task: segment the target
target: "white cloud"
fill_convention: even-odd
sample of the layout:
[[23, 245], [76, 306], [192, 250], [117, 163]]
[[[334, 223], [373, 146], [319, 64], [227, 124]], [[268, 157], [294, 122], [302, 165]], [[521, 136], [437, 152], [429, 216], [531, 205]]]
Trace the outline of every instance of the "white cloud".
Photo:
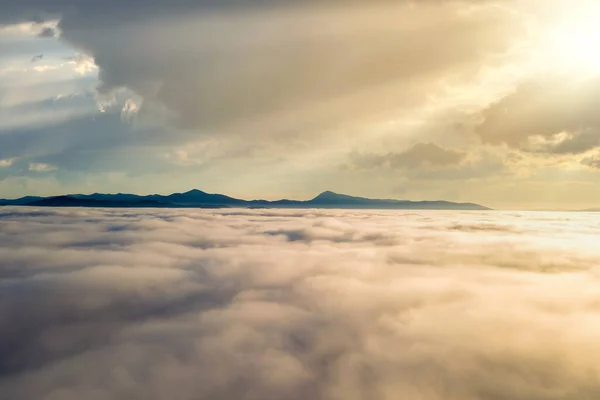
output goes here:
[[594, 398], [600, 384], [596, 341], [600, 331], [598, 308], [598, 218], [595, 214], [406, 212], [291, 210], [118, 210], [3, 208], [0, 212], [0, 392], [10, 398], [69, 399], [400, 399], [571, 399]]
[[45, 163], [30, 163], [28, 167], [29, 171], [38, 172], [47, 172], [52, 171], [57, 169], [53, 166]]
[[10, 159], [0, 159], [0, 168], [4, 167], [8, 167], [12, 166], [14, 162], [17, 159], [12, 158]]
[[38, 23], [28, 22], [5, 25], [0, 24], [0, 29], [1, 39], [30, 38], [39, 35], [44, 35], [49, 36], [48, 34], [49, 30], [56, 30], [58, 25], [58, 20], [50, 20], [43, 23]]

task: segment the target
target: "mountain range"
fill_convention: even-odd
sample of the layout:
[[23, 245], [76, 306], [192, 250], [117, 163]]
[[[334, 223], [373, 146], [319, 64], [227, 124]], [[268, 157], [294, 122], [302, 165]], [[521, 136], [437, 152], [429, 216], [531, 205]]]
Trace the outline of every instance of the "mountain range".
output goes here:
[[254, 208], [333, 208], [356, 209], [426, 209], [449, 210], [490, 210], [487, 207], [472, 203], [458, 203], [443, 201], [416, 201], [385, 199], [374, 199], [352, 196], [326, 191], [308, 201], [282, 199], [274, 201], [262, 200], [243, 200], [220, 194], [212, 194], [195, 189], [184, 193], [175, 193], [168, 195], [155, 194], [146, 196], [131, 194], [104, 194], [100, 193], [88, 194], [75, 194], [47, 197], [28, 196], [17, 199], [0, 199], [0, 206], [73, 207], [158, 207], [181, 208], [227, 208], [231, 207]]

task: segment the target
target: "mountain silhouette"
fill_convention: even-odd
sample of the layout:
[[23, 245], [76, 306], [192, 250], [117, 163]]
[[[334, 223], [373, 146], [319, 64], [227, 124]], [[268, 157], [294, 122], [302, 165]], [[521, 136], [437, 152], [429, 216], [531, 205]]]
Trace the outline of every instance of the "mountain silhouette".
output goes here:
[[27, 196], [17, 199], [0, 199], [0, 206], [70, 207], [118, 207], [215, 208], [242, 207], [247, 208], [331, 208], [354, 209], [415, 209], [448, 210], [490, 210], [487, 207], [472, 203], [458, 203], [443, 201], [415, 201], [388, 199], [373, 199], [340, 194], [330, 191], [325, 191], [314, 198], [306, 201], [285, 199], [273, 201], [263, 200], [243, 200], [220, 194], [212, 194], [196, 189], [187, 192], [164, 195], [155, 194], [146, 196], [120, 193], [114, 194], [95, 193], [91, 194], [74, 194], [46, 197]]
[[243, 205], [246, 201], [219, 194], [210, 194], [197, 189], [194, 189], [184, 193], [176, 193], [166, 196], [156, 195], [148, 196], [154, 200], [163, 201], [182, 205], [207, 204], [239, 205]]

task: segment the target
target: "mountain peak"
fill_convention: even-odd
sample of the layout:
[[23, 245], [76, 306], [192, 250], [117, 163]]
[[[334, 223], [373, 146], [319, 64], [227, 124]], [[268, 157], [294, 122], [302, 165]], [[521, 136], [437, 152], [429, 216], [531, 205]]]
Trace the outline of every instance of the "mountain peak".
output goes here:
[[323, 192], [318, 196], [322, 196], [339, 195], [339, 194], [329, 190]]
[[313, 200], [322, 199], [336, 198], [343, 195], [341, 195], [332, 191], [326, 190], [328, 191], [325, 191], [316, 196]]
[[184, 193], [174, 193], [170, 195], [155, 195], [143, 196], [131, 194], [109, 194], [95, 193], [91, 195], [68, 195], [49, 197], [27, 197], [12, 200], [0, 199], [0, 206], [11, 205], [65, 207], [83, 206], [88, 207], [189, 207], [204, 208], [227, 207], [252, 207], [291, 208], [327, 208], [380, 209], [444, 209], [467, 210], [483, 210], [488, 208], [476, 204], [464, 203], [436, 202], [416, 202], [387, 199], [372, 199], [341, 194], [328, 190], [321, 193], [312, 200], [305, 201], [289, 200], [267, 201], [250, 201], [234, 198], [221, 194], [210, 194], [197, 189], [194, 189]]
[[184, 193], [182, 193], [187, 195], [189, 194], [200, 195], [207, 194], [207, 193], [202, 191], [198, 189], [193, 189], [188, 191]]
[[327, 202], [336, 201], [341, 201], [354, 199], [358, 199], [358, 198], [351, 196], [343, 194], [341, 194], [331, 191], [328, 190], [323, 192], [317, 196], [313, 199], [310, 201], [329, 201]]

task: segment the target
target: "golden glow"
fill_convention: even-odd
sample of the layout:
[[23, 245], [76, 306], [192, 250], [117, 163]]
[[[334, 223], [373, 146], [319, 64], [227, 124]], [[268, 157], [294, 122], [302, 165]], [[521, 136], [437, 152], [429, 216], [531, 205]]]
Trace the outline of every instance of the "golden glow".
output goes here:
[[566, 13], [553, 22], [551, 26], [543, 31], [540, 35], [541, 43], [541, 61], [545, 69], [558, 70], [562, 72], [577, 72], [587, 74], [600, 74], [600, 5], [593, 5], [589, 4], [572, 10], [565, 9]]

